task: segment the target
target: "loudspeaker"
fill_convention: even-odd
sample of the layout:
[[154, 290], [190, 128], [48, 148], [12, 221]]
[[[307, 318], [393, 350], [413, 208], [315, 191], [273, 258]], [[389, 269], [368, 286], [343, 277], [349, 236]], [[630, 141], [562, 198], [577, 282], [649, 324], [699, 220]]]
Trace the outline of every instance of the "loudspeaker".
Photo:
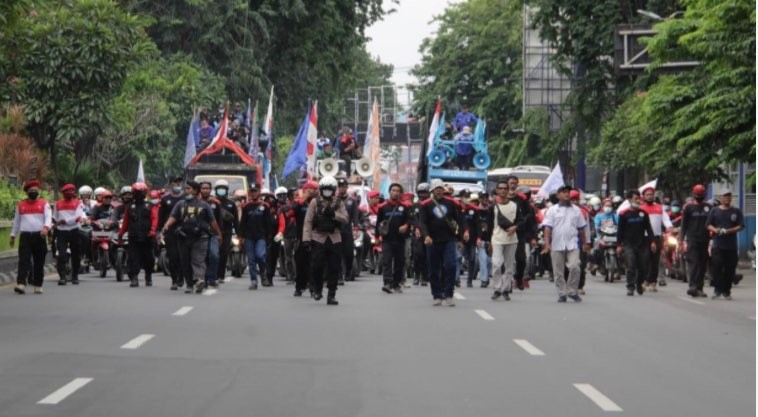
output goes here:
[[485, 170], [489, 167], [491, 163], [491, 159], [488, 154], [484, 153], [478, 153], [474, 155], [473, 162], [474, 167], [481, 170]]
[[328, 158], [319, 161], [319, 173], [323, 176], [332, 176], [332, 177], [336, 176], [339, 171], [338, 161], [332, 158]]
[[441, 150], [438, 149], [431, 152], [428, 157], [429, 163], [431, 166], [436, 168], [442, 166], [446, 159], [445, 153]]
[[368, 158], [367, 156], [356, 161], [356, 165], [355, 170], [358, 175], [365, 178], [373, 176], [375, 169], [375, 165], [374, 161]]

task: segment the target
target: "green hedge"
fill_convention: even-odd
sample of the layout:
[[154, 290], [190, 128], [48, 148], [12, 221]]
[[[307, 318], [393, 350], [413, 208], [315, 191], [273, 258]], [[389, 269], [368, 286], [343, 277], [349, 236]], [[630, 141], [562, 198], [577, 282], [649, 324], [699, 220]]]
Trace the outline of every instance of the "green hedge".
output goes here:
[[0, 181], [0, 219], [5, 219], [9, 220], [12, 219], [14, 214], [17, 203], [22, 199], [26, 198], [26, 195], [20, 187], [12, 186], [5, 181]]

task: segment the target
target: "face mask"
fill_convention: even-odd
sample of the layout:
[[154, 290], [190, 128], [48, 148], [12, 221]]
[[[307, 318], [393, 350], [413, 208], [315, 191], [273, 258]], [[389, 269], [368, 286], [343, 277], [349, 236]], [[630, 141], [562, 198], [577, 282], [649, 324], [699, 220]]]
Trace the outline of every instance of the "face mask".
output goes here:
[[604, 207], [604, 210], [603, 208], [604, 213], [608, 214], [612, 213], [612, 207]]
[[321, 190], [321, 195], [326, 198], [329, 198], [333, 196], [333, 190], [328, 189], [325, 189]]
[[680, 207], [676, 207], [676, 206], [671, 208], [672, 213], [676, 213], [675, 214], [680, 212]]
[[149, 201], [152, 203], [150, 204], [156, 205], [160, 202], [159, 201], [158, 199], [153, 199]]
[[663, 208], [664, 211], [668, 211], [670, 210], [670, 206], [666, 205], [664, 205]]
[[188, 201], [189, 201], [193, 199], [193, 195], [192, 194], [188, 194], [184, 196], [184, 199]]
[[182, 190], [183, 190], [181, 186], [176, 186], [172, 188], [172, 191], [177, 194], [182, 192]]
[[227, 195], [227, 190], [222, 188], [218, 188], [220, 189], [216, 189], [216, 195], [220, 197], [223, 197]]
[[31, 191], [27, 193], [29, 199], [34, 200], [35, 200], [38, 198], [39, 194], [37, 191]]
[[631, 207], [637, 209], [635, 208], [639, 208], [639, 203], [630, 203], [630, 205]]

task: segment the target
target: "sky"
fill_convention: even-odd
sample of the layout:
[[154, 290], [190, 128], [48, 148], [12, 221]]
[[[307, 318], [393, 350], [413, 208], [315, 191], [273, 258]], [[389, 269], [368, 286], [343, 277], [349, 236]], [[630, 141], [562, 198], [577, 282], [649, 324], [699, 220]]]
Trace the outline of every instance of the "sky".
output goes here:
[[[367, 46], [369, 53], [374, 56], [378, 56], [382, 62], [391, 64], [396, 68], [392, 78], [396, 85], [404, 85], [416, 81], [409, 73], [410, 69], [421, 61], [421, 56], [418, 50], [423, 39], [432, 35], [437, 30], [437, 24], [430, 24], [433, 17], [440, 14], [452, 3], [458, 3], [460, 0], [400, 0], [400, 5], [394, 5], [396, 12], [386, 16], [380, 21], [368, 28], [366, 33], [371, 39]], [[386, 4], [390, 0], [385, 0]]]

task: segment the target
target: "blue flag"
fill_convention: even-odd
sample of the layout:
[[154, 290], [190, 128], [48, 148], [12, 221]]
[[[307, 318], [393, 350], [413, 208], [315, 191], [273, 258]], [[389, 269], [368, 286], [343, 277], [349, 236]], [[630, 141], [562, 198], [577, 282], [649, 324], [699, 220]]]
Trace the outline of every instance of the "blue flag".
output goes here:
[[310, 121], [310, 105], [309, 110], [306, 114], [286, 160], [282, 173], [282, 178], [299, 169], [307, 163], [307, 145], [308, 141], [307, 137]]

